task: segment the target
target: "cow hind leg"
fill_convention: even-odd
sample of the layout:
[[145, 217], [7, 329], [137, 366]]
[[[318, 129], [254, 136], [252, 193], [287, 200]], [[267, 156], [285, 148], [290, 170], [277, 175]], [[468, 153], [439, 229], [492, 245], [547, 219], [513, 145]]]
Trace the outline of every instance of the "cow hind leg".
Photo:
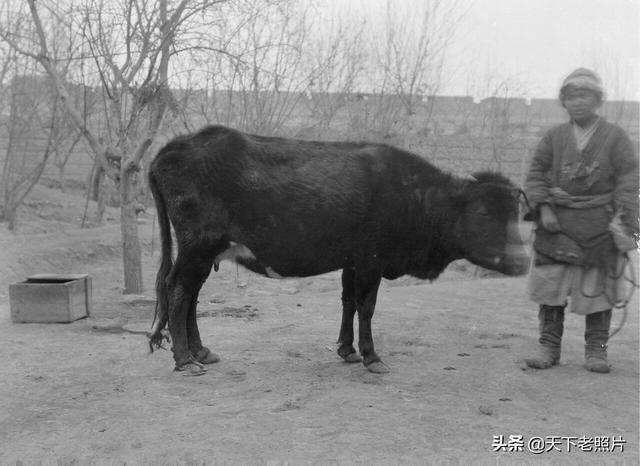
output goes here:
[[196, 321], [196, 305], [199, 292], [211, 269], [215, 250], [211, 248], [200, 246], [179, 252], [167, 282], [169, 301], [169, 329], [173, 345], [172, 349], [175, 362], [175, 369], [189, 375], [200, 375], [206, 372], [200, 358], [207, 360], [207, 355], [212, 353], [202, 345]]
[[171, 336], [172, 344], [172, 350], [175, 363], [175, 370], [182, 372], [186, 375], [201, 375], [206, 372], [203, 365], [197, 361], [189, 351], [187, 331], [187, 316], [189, 311], [190, 303], [189, 292], [185, 289], [183, 284], [178, 284], [174, 286], [169, 285], [169, 321], [168, 325]]
[[212, 352], [206, 347], [202, 345], [199, 330], [197, 324], [197, 312], [198, 292], [194, 296], [192, 300], [191, 306], [188, 312], [187, 321], [187, 334], [189, 349], [194, 358], [201, 364], [212, 364], [218, 362], [220, 359], [218, 355]]
[[353, 346], [354, 337], [353, 322], [356, 311], [355, 290], [355, 274], [354, 269], [350, 267], [345, 267], [342, 272], [342, 321], [338, 341], [339, 346], [337, 352], [340, 357], [345, 361], [349, 363], [359, 362], [362, 360]]

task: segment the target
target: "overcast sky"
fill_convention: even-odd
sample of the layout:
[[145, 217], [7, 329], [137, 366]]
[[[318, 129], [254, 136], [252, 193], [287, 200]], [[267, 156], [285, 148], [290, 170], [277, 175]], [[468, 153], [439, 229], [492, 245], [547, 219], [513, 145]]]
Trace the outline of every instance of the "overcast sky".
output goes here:
[[639, 68], [640, 64], [640, 0], [475, 0], [459, 29], [456, 52], [450, 55], [455, 69], [456, 56], [467, 56], [461, 63], [469, 63], [482, 73], [483, 68], [503, 72], [508, 76], [516, 77], [527, 83], [533, 96], [555, 97], [560, 82], [568, 72], [581, 65], [597, 69], [605, 82], [605, 86], [610, 99], [640, 100]]
[[[478, 82], [489, 77], [495, 80], [508, 80], [521, 85], [521, 91], [532, 97], [556, 97], [560, 81], [574, 68], [584, 66], [596, 69], [602, 76], [609, 99], [640, 100], [640, 0], [465, 0], [468, 10], [457, 30], [456, 40], [447, 56], [447, 66], [443, 81], [446, 87], [440, 93], [452, 95], [478, 92]], [[386, 0], [363, 0], [366, 14], [384, 13]], [[393, 8], [410, 8], [412, 0], [393, 0]], [[348, 2], [352, 5], [360, 0], [333, 0], [343, 5]]]

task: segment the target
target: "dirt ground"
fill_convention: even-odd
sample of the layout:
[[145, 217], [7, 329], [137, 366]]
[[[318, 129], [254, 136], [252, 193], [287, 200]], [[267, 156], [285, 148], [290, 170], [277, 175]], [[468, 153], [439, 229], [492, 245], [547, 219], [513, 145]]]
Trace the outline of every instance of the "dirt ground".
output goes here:
[[[269, 280], [224, 262], [219, 273], [212, 273], [200, 296], [199, 323], [204, 342], [223, 358], [201, 377], [186, 377], [174, 372], [170, 351], [149, 352], [145, 336], [128, 332], [149, 330], [154, 306], [153, 282], [159, 258], [152, 213], [141, 219], [140, 234], [144, 244], [145, 295], [123, 296], [117, 213], [111, 210], [105, 226], [79, 230], [83, 199], [40, 188], [21, 214], [17, 232], [0, 232], [0, 464], [527, 464], [639, 464], [639, 316], [636, 296], [623, 329], [610, 341], [611, 374], [592, 374], [583, 369], [583, 317], [567, 316], [561, 365], [546, 371], [525, 369], [522, 361], [536, 346], [537, 320], [536, 307], [525, 299], [525, 279], [481, 274], [461, 263], [433, 283], [407, 279], [382, 283], [373, 324], [376, 349], [391, 370], [387, 375], [370, 374], [361, 364], [347, 365], [335, 354], [340, 318], [340, 282], [338, 273], [307, 279]], [[93, 315], [69, 324], [13, 324], [10, 318], [8, 285], [29, 275], [44, 272], [90, 273], [93, 279]], [[613, 452], [594, 451], [608, 442], [617, 446]], [[542, 453], [534, 453], [536, 436], [542, 438]], [[620, 324], [621, 313], [614, 314], [613, 328]], [[498, 451], [501, 435], [507, 448]]]

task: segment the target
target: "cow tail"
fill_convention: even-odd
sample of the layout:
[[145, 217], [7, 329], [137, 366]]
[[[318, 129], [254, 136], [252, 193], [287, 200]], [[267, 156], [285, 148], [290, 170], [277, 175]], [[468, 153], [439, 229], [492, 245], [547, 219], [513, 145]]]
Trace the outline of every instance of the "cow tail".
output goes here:
[[164, 339], [168, 339], [162, 332], [165, 328], [168, 322], [168, 296], [166, 283], [169, 274], [173, 265], [172, 254], [172, 240], [169, 220], [165, 200], [157, 185], [153, 170], [149, 170], [149, 186], [155, 202], [161, 243], [161, 261], [156, 280], [156, 302], [155, 313], [152, 326], [152, 332], [149, 337], [150, 350], [153, 352], [155, 348], [161, 348]]

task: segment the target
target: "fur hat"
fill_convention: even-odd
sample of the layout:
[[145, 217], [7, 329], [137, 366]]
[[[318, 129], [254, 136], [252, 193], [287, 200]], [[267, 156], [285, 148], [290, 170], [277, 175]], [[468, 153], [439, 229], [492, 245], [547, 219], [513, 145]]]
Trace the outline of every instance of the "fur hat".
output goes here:
[[586, 68], [577, 68], [568, 75], [563, 82], [560, 91], [559, 97], [562, 102], [566, 96], [566, 92], [568, 88], [581, 89], [586, 89], [594, 92], [601, 100], [604, 95], [604, 89], [600, 78], [597, 73]]

